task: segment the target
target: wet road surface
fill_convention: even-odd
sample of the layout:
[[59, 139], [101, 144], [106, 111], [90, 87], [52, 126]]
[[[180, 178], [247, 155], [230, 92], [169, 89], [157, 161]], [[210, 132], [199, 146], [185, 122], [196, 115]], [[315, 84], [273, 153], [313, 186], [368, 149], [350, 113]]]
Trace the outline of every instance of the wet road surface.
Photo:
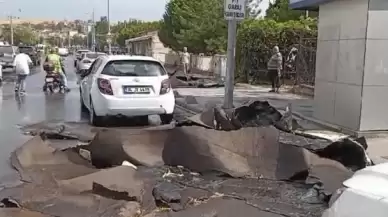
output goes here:
[[11, 83], [5, 83], [0, 89], [0, 145], [1, 149], [0, 154], [0, 188], [13, 182], [18, 176], [16, 172], [10, 166], [9, 161], [10, 153], [23, 144], [29, 137], [21, 134], [18, 126], [48, 120], [79, 121], [81, 118], [79, 94], [76, 75], [74, 69], [72, 56], [65, 59], [66, 70], [69, 82], [69, 86], [72, 92], [65, 94], [61, 94], [45, 95], [42, 91], [43, 80], [45, 75], [44, 71], [40, 67], [34, 68], [38, 71], [27, 78], [26, 95], [21, 97], [16, 96], [14, 92], [14, 85]]

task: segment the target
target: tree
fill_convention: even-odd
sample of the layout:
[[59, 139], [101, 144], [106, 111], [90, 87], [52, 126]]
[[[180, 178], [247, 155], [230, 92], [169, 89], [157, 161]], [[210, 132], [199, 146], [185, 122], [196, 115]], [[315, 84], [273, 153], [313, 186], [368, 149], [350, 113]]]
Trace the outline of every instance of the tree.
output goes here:
[[191, 0], [172, 0], [166, 5], [166, 9], [159, 33], [160, 40], [167, 46], [175, 50], [182, 50], [183, 47], [187, 47], [190, 52], [212, 54], [225, 52], [226, 46], [227, 27], [223, 12], [224, 8], [222, 0], [199, 0], [195, 1]]
[[[302, 17], [305, 16], [305, 11], [301, 11], [295, 10], [289, 8], [289, 0], [275, 0], [272, 4], [270, 1], [270, 4], [266, 12], [266, 18], [269, 18], [279, 22], [283, 22], [291, 20], [298, 20]], [[308, 15], [313, 18], [317, 17], [318, 13], [316, 12], [312, 12]]]
[[122, 23], [120, 23], [114, 27], [114, 30], [117, 31], [117, 37], [115, 38], [117, 43], [122, 46], [126, 45], [125, 44], [125, 40], [131, 38], [133, 38], [141, 36], [141, 35], [151, 31], [155, 31], [159, 30], [161, 21], [147, 22], [146, 22], [135, 20], [130, 20]]
[[[17, 45], [21, 43], [26, 44], [35, 44], [39, 42], [39, 37], [32, 28], [20, 25], [21, 26], [15, 26], [14, 29], [13, 40], [14, 38], [14, 44]], [[10, 26], [8, 25], [4, 25], [3, 32], [3, 37], [5, 41], [11, 42], [11, 35]]]

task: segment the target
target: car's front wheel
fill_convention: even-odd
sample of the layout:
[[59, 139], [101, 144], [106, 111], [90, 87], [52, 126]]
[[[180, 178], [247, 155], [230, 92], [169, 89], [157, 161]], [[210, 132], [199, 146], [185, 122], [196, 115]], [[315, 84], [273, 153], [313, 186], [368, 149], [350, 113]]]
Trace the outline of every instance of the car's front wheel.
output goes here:
[[89, 117], [89, 121], [91, 125], [95, 126], [99, 127], [97, 126], [102, 126], [102, 117], [95, 114], [94, 106], [91, 97], [90, 100], [90, 104]]
[[172, 122], [173, 118], [173, 114], [162, 114], [161, 116], [160, 114], [161, 123], [164, 124], [170, 124]]

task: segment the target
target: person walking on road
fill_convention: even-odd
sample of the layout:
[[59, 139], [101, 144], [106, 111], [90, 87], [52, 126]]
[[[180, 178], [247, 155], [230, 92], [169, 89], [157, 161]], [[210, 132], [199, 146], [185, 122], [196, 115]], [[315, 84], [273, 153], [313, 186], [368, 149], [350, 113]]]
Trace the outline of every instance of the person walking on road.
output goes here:
[[14, 71], [16, 72], [17, 78], [15, 86], [15, 92], [20, 92], [18, 93], [25, 94], [26, 78], [30, 73], [30, 67], [32, 64], [33, 63], [31, 59], [27, 54], [23, 53], [19, 53], [15, 56], [14, 61]]
[[190, 61], [190, 55], [187, 50], [187, 47], [184, 47], [183, 50], [181, 57], [181, 61], [183, 68], [184, 73], [187, 78], [188, 76]]
[[270, 59], [267, 64], [268, 71], [268, 75], [271, 82], [272, 88], [270, 91], [270, 92], [274, 92], [278, 93], [279, 91], [280, 85], [280, 81], [281, 73], [282, 69], [283, 59], [278, 46], [275, 46], [273, 49], [273, 53]]

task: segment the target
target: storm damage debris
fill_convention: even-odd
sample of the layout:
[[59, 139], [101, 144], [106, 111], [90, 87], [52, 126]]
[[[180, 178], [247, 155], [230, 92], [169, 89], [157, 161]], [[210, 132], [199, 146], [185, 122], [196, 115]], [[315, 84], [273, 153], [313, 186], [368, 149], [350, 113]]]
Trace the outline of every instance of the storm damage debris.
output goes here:
[[[311, 217], [320, 216], [329, 197], [355, 171], [372, 164], [365, 151], [367, 147], [365, 139], [342, 138], [336, 141], [321, 139], [302, 131], [290, 112], [282, 114], [267, 102], [255, 101], [231, 110], [215, 107], [188, 119], [195, 123], [190, 126], [166, 127], [157, 127], [145, 129], [119, 129], [87, 128], [87, 132], [93, 135], [89, 142], [79, 145], [66, 148], [54, 148], [51, 143], [60, 140], [55, 134], [61, 135], [65, 132], [80, 136], [80, 131], [75, 124], [57, 124], [44, 131], [35, 126], [36, 136], [14, 152], [11, 158], [12, 164], [19, 172], [25, 183], [17, 187], [12, 194], [9, 189], [0, 192], [1, 198], [14, 198], [21, 207], [54, 216], [102, 216], [186, 216], [268, 216]], [[213, 175], [215, 171], [229, 176]], [[167, 208], [170, 212], [156, 212]], [[195, 98], [190, 99], [188, 101], [196, 102]]]
[[[47, 141], [42, 140], [41, 136], [35, 136], [24, 144], [24, 145], [16, 150], [11, 156], [11, 165], [19, 172], [22, 181], [37, 183], [52, 183], [54, 179], [65, 179], [87, 174], [94, 171], [94, 169], [78, 155], [74, 155], [68, 156], [65, 152], [59, 151], [49, 146]], [[72, 172], [68, 174], [67, 170], [71, 170]], [[79, 164], [75, 164], [72, 162], [80, 162]]]
[[135, 201], [140, 203], [150, 201], [151, 195], [151, 190], [154, 183], [151, 177], [148, 177], [127, 166], [120, 166], [107, 169], [105, 169], [88, 175], [68, 180], [63, 180], [59, 182], [60, 186], [71, 192], [80, 193], [85, 193], [89, 192], [95, 194], [108, 198], [118, 200]]
[[[301, 126], [292, 117], [291, 113], [287, 112], [283, 115], [266, 101], [253, 101], [234, 109], [226, 110], [217, 106], [209, 109], [197, 115], [188, 118], [188, 122], [213, 129], [226, 131], [237, 130], [247, 127], [251, 127], [274, 126], [280, 130], [288, 132], [291, 132], [297, 129], [301, 129]], [[181, 124], [185, 126], [185, 123]]]
[[67, 122], [65, 123], [60, 121], [56, 122], [55, 121], [51, 122], [42, 122], [35, 124], [24, 126], [20, 128], [24, 134], [33, 136], [42, 135], [42, 137], [46, 139], [57, 140], [69, 140], [90, 141], [94, 137], [96, 129], [90, 126], [86, 123], [77, 123]]
[[51, 217], [48, 215], [42, 214], [42, 213], [30, 211], [25, 209], [15, 208], [5, 208], [7, 209], [0, 208], [0, 216], [13, 217], [20, 217], [24, 216], [33, 217]]
[[209, 88], [222, 87], [224, 86], [224, 82], [219, 78], [217, 78], [213, 76], [204, 76], [200, 75], [190, 74], [187, 76], [175, 74], [171, 74], [169, 79], [171, 84], [173, 88], [193, 87], [202, 88]]

